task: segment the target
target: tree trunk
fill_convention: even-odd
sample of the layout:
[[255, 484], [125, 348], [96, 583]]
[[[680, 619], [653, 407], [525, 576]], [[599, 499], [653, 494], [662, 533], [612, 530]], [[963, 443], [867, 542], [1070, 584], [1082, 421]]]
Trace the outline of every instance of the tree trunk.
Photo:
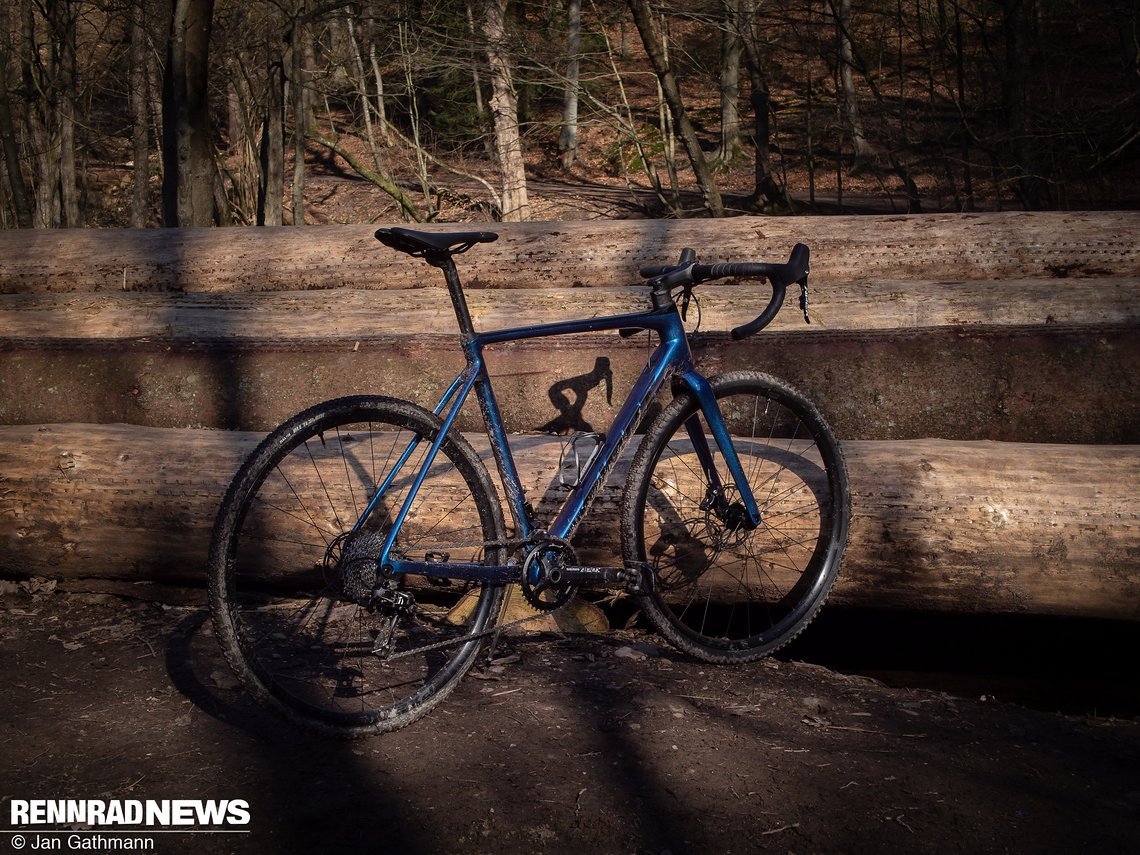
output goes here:
[[567, 64], [562, 119], [562, 128], [559, 143], [562, 169], [571, 169], [576, 158], [578, 141], [579, 60], [581, 37], [581, 0], [568, 0]]
[[1005, 38], [1006, 60], [1004, 69], [1003, 90], [1004, 111], [1010, 152], [1008, 167], [1015, 177], [1014, 186], [1023, 205], [1031, 211], [1053, 207], [1053, 203], [1041, 156], [1041, 144], [1036, 138], [1032, 117], [1030, 86], [1034, 83], [1037, 69], [1034, 59], [1036, 38], [1034, 24], [1035, 4], [1028, 0], [1003, 0], [1001, 6], [1003, 10], [1002, 23]]
[[[684, 247], [700, 247], [701, 261], [784, 261], [793, 243], [806, 238], [812, 250], [811, 285], [820, 289], [830, 283], [909, 279], [989, 281], [1010, 278], [1038, 278], [1059, 285], [1058, 271], [1072, 281], [1105, 276], [1140, 277], [1140, 213], [1127, 211], [982, 214], [971, 218], [940, 214], [907, 217], [737, 217], [720, 222], [698, 219], [664, 225], [660, 221], [638, 220], [502, 224], [497, 242], [479, 246], [460, 259], [460, 272], [469, 288], [553, 287], [577, 284], [592, 287], [623, 287], [636, 280], [637, 266], [672, 262]], [[384, 248], [372, 238], [372, 224], [307, 228], [302, 237], [293, 230], [181, 230], [174, 232], [84, 230], [66, 233], [0, 234], [0, 293], [178, 290], [209, 291], [247, 290], [286, 291], [349, 287], [385, 289], [424, 287], [426, 269], [423, 262]], [[424, 226], [424, 231], [449, 231], [455, 225]]]
[[721, 138], [717, 159], [724, 164], [732, 163], [741, 153], [743, 146], [738, 105], [740, 68], [743, 48], [741, 34], [741, 22], [744, 0], [722, 0], [721, 65], [719, 81], [721, 114]]
[[41, 52], [36, 35], [37, 21], [35, 4], [27, 3], [23, 8], [20, 22], [23, 47], [22, 68], [22, 84], [26, 97], [25, 118], [29, 148], [34, 152], [32, 189], [34, 206], [33, 225], [37, 228], [55, 228], [60, 224], [59, 189], [58, 128], [54, 121], [56, 92], [54, 81], [54, 51], [48, 57], [48, 67], [44, 73]]
[[10, 35], [13, 31], [8, 13], [7, 5], [2, 5], [0, 9], [0, 143], [3, 147], [5, 165], [12, 198], [16, 221], [20, 228], [30, 228], [33, 224], [33, 215], [27, 186], [23, 174], [17, 142], [16, 129], [12, 116], [8, 70], [10, 54]]
[[487, 53], [490, 70], [492, 94], [490, 104], [494, 123], [496, 152], [502, 179], [502, 220], [507, 221], [524, 221], [530, 219], [530, 214], [518, 116], [518, 103], [513, 81], [505, 22], [505, 11], [507, 0], [485, 0], [483, 30], [487, 43]]
[[[753, 205], [765, 199], [769, 202], [784, 208], [790, 207], [786, 192], [772, 174], [770, 163], [770, 93], [767, 78], [763, 71], [758, 45], [750, 15], [736, 18], [740, 26], [740, 33], [743, 56], [750, 80], [750, 102], [753, 112], [754, 131], [753, 135], [755, 149]], [[808, 128], [810, 140], [810, 121]]]
[[975, 210], [973, 180], [971, 160], [969, 128], [967, 122], [965, 56], [965, 47], [963, 43], [963, 31], [960, 0], [953, 0], [954, 18], [954, 31], [955, 74], [957, 95], [956, 107], [962, 118], [962, 126], [959, 131], [961, 164], [963, 179], [963, 198], [962, 209], [968, 212]]
[[858, 102], [854, 81], [854, 51], [850, 33], [851, 5], [850, 0], [829, 0], [836, 21], [838, 33], [838, 57], [843, 111], [846, 117], [847, 125], [855, 152], [855, 162], [851, 171], [853, 175], [873, 167], [875, 160], [875, 150], [866, 137]]
[[[143, 0], [132, 0], [130, 7], [130, 24], [129, 97], [132, 120], [133, 187], [131, 213], [131, 226], [135, 228], [145, 227], [149, 219], [149, 127], [147, 88], [147, 47], [146, 20]], [[233, 132], [232, 126], [230, 132], [232, 142]]]
[[291, 88], [294, 123], [293, 145], [294, 151], [294, 165], [292, 183], [292, 201], [293, 205], [292, 224], [296, 226], [304, 226], [305, 150], [305, 140], [311, 125], [309, 99], [309, 91], [306, 79], [306, 56], [305, 47], [308, 29], [301, 20], [294, 20], [291, 36]]
[[275, 226], [283, 224], [285, 103], [284, 94], [285, 78], [283, 57], [275, 39], [270, 38], [271, 52], [267, 73], [267, 86], [260, 147], [260, 176], [258, 192], [257, 225], [262, 226]]
[[76, 107], [77, 81], [78, 73], [76, 51], [76, 17], [70, 0], [56, 0], [48, 6], [52, 13], [51, 22], [58, 53], [57, 68], [57, 114], [59, 147], [60, 195], [62, 225], [72, 228], [83, 226], [80, 210], [75, 152]]
[[171, 23], [163, 94], [164, 154], [163, 200], [164, 224], [168, 226], [208, 226], [214, 224], [214, 188], [216, 173], [209, 109], [209, 45], [213, 12], [213, 0], [174, 0], [171, 15]]
[[383, 169], [372, 169], [362, 163], [349, 151], [334, 140], [330, 139], [315, 131], [311, 138], [330, 149], [342, 158], [360, 175], [370, 181], [394, 199], [399, 205], [405, 219], [414, 222], [423, 222], [425, 218], [413, 201]]
[[665, 99], [670, 111], [674, 130], [681, 139], [694, 171], [697, 183], [703, 195], [705, 207], [712, 216], [720, 217], [725, 214], [720, 194], [696, 136], [696, 132], [686, 114], [680, 88], [661, 46], [661, 41], [654, 28], [648, 0], [627, 0], [630, 9], [651, 65], [659, 81]]
[[[356, 76], [355, 86], [360, 102], [361, 112], [365, 125], [366, 135], [373, 161], [376, 167], [380, 167], [380, 155], [373, 123], [373, 110], [370, 100], [368, 85], [368, 75], [365, 70], [359, 42], [357, 38], [354, 25], [350, 15], [346, 12], [343, 18], [343, 22]], [[386, 139], [387, 131], [385, 126], [383, 133]]]

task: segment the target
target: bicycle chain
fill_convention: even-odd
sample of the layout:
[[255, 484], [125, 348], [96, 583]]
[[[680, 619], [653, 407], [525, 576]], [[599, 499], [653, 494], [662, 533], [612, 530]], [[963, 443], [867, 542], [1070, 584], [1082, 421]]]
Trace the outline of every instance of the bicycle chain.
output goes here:
[[[462, 644], [466, 642], [483, 638], [547, 616], [548, 612], [541, 613], [521, 618], [506, 624], [497, 623], [489, 629], [474, 633], [425, 645], [382, 657], [383, 661], [393, 661], [415, 655]], [[382, 652], [374, 648], [373, 653]]]
[[[525, 574], [520, 587], [527, 602], [539, 613], [518, 619], [506, 624], [498, 623], [486, 630], [409, 649], [399, 653], [383, 655], [382, 661], [392, 661], [453, 646], [488, 637], [547, 616], [569, 602], [570, 596], [561, 597], [554, 603], [543, 603], [538, 597], [542, 591], [535, 591], [526, 583]], [[541, 528], [525, 538], [511, 538], [498, 541], [484, 541], [484, 548], [499, 547], [506, 548], [532, 545], [537, 548], [540, 544], [552, 546], [569, 552], [571, 556], [576, 556], [569, 542], [562, 539], [550, 536]], [[379, 654], [383, 651], [378, 647], [373, 650], [373, 654]], [[574, 589], [570, 586], [571, 596]]]

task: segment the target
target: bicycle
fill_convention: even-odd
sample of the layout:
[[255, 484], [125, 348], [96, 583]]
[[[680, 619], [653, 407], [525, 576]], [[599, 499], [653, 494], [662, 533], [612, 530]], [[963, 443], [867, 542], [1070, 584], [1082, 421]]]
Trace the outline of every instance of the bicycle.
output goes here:
[[[230, 665], [252, 695], [297, 722], [331, 733], [353, 736], [394, 730], [416, 721], [444, 699], [472, 666], [485, 642], [501, 631], [505, 591], [519, 590], [538, 615], [564, 606], [581, 586], [622, 589], [635, 598], [655, 629], [682, 652], [711, 663], [743, 663], [764, 657], [797, 636], [818, 611], [836, 579], [847, 538], [851, 505], [846, 469], [839, 443], [815, 406], [789, 385], [759, 372], [735, 371], [707, 379], [695, 369], [683, 321], [696, 284], [723, 277], [768, 279], [773, 298], [755, 320], [731, 331], [735, 340], [759, 332], [780, 312], [788, 286], [797, 284], [806, 321], [809, 249], [797, 243], [787, 264], [745, 263], [701, 265], [687, 248], [677, 264], [643, 268], [652, 306], [639, 312], [481, 332], [475, 331], [453, 256], [498, 238], [491, 232], [429, 233], [382, 227], [376, 239], [442, 270], [456, 315], [466, 366], [430, 411], [409, 401], [371, 394], [323, 402], [289, 419], [268, 435], [239, 468], [218, 512], [209, 557], [209, 594], [216, 635]], [[526, 339], [613, 330], [625, 336], [647, 330], [660, 340], [607, 431], [596, 442], [555, 519], [541, 525], [524, 492], [482, 355], [487, 346]], [[622, 493], [620, 567], [579, 563], [571, 539], [601, 486], [668, 380], [673, 398], [642, 432]], [[509, 530], [488, 467], [454, 423], [474, 389], [513, 525]]]

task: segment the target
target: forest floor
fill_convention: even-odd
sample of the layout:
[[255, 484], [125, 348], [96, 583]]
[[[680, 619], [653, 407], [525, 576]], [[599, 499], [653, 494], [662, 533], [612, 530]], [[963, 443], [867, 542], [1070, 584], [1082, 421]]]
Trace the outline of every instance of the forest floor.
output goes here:
[[[526, 636], [501, 643], [494, 667], [467, 678], [444, 704], [419, 723], [396, 733], [349, 743], [310, 735], [251, 705], [218, 654], [206, 611], [190, 595], [174, 605], [5, 584], [0, 587], [0, 743], [4, 803], [12, 799], [244, 799], [252, 821], [233, 834], [150, 834], [156, 852], [788, 852], [1136, 852], [1140, 839], [1140, 720], [1069, 716], [926, 690], [902, 689], [785, 658], [735, 669], [710, 667], [679, 656], [652, 636], [631, 630], [590, 637]], [[70, 838], [25, 830], [17, 842], [5, 803], [0, 849], [34, 848]]]

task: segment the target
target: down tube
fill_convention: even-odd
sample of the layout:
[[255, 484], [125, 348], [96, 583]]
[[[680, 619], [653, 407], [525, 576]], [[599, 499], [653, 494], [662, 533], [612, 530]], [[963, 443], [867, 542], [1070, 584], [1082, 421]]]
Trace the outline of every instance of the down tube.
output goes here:
[[574, 492], [550, 527], [550, 533], [556, 537], [569, 540], [598, 489], [603, 485], [611, 469], [616, 463], [632, 432], [640, 421], [648, 404], [652, 402], [664, 382], [686, 357], [687, 346], [684, 338], [665, 341], [655, 352], [651, 360], [638, 378], [621, 409], [614, 419], [600, 451], [582, 478], [581, 486]]

